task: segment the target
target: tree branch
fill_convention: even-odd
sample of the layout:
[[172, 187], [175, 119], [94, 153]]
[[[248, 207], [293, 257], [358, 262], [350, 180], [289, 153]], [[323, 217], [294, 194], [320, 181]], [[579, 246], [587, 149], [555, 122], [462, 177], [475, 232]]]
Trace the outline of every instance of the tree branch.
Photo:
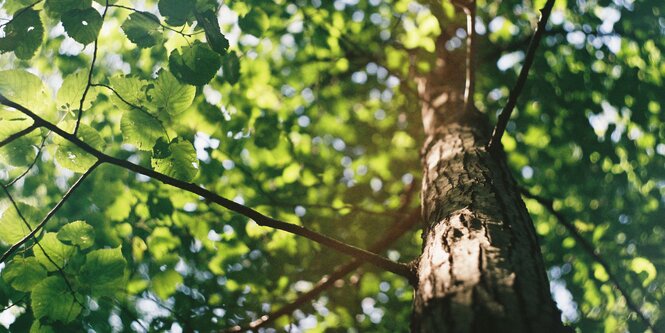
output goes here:
[[[80, 185], [94, 170], [101, 162], [97, 162], [87, 171], [83, 174], [78, 179], [63, 196], [59, 202], [52, 208], [38, 225], [29, 233], [16, 243], [9, 248], [0, 258], [0, 263], [4, 262], [12, 255], [24, 244], [36, 235], [37, 232], [39, 232], [61, 207], [71, 195]], [[0, 101], [6, 100], [0, 93]]]
[[[67, 140], [98, 159], [98, 163], [107, 163], [138, 173], [197, 195], [228, 209], [251, 219], [259, 225], [281, 230], [307, 238], [337, 251], [370, 263], [386, 270], [407, 278], [411, 281], [415, 276], [409, 265], [395, 262], [376, 254], [342, 242], [303, 227], [266, 216], [251, 208], [228, 199], [195, 184], [176, 179], [136, 164], [110, 156], [96, 149], [84, 142], [74, 135], [66, 132], [55, 125], [45, 120], [30, 110], [16, 103], [9, 100], [4, 96], [0, 94], [0, 104], [16, 109], [32, 118], [36, 125], [45, 127]], [[5, 260], [4, 255], [0, 261]]]
[[1, 141], [0, 142], [0, 148], [14, 141], [15, 140], [27, 135], [39, 127], [34, 122], [33, 124], [26, 128], [11, 135], [5, 139]]
[[[314, 286], [311, 290], [301, 295], [293, 301], [270, 313], [266, 314], [255, 320], [243, 326], [235, 326], [223, 331], [227, 333], [243, 332], [249, 330], [254, 330], [272, 323], [280, 317], [291, 313], [305, 304], [311, 301], [323, 292], [333, 286], [335, 282], [360, 267], [363, 263], [357, 259], [353, 259], [347, 263], [338, 267], [331, 273], [321, 278]], [[387, 233], [370, 247], [370, 251], [379, 253], [383, 251], [412, 227], [418, 223], [420, 219], [420, 210], [416, 209], [409, 214], [407, 218], [403, 220], [399, 219], [389, 228]], [[414, 187], [412, 186], [406, 194], [400, 211], [403, 212], [408, 206]]]
[[[528, 189], [520, 188], [523, 195], [528, 198], [535, 200], [549, 211], [558, 221], [562, 225], [568, 230], [571, 235], [582, 248], [586, 252], [591, 256], [593, 260], [600, 264], [607, 273], [609, 281], [617, 288], [624, 298], [629, 309], [635, 313], [645, 325], [651, 329], [653, 333], [658, 333], [659, 331], [640, 310], [639, 306], [633, 302], [627, 290], [622, 287], [617, 277], [612, 272], [608, 264], [598, 253], [592, 244], [584, 238], [574, 225], [564, 217], [562, 213], [554, 209], [552, 200], [531, 193]], [[648, 293], [640, 287], [644, 295]]]
[[535, 53], [539, 45], [546, 27], [547, 21], [551, 13], [555, 0], [548, 0], [541, 12], [542, 14], [537, 26], [536, 31], [531, 39], [525, 59], [524, 64], [521, 70], [516, 83], [509, 95], [508, 102], [498, 117], [498, 120], [493, 132], [491, 140], [489, 141], [488, 148], [491, 152], [497, 150], [501, 145], [501, 139], [511, 115], [516, 105], [518, 97], [521, 93], [526, 81], [530, 69], [535, 58]]

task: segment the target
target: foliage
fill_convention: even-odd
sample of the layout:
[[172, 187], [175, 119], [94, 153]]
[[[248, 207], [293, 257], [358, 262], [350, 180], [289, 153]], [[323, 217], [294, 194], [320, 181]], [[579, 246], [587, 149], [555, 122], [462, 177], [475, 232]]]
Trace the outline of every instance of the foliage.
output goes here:
[[[460, 31], [443, 45], [434, 43], [441, 32], [435, 13], [455, 11], [448, 2], [396, 0], [303, 1], [299, 0], [248, 1], [5, 0], [0, 10], [0, 93], [103, 153], [200, 187], [271, 216], [365, 249], [418, 209], [422, 131], [414, 73], [431, 70], [436, 49], [463, 50], [465, 32]], [[515, 176], [535, 194], [554, 199], [553, 204], [609, 264], [607, 271], [547, 209], [534, 200], [526, 200], [539, 236], [555, 299], [563, 310], [563, 319], [584, 332], [645, 331], [645, 323], [632, 311], [614, 283], [618, 282], [652, 323], [662, 330], [664, 286], [665, 144], [663, 66], [665, 2], [653, 0], [557, 2], [526, 86], [502, 141]], [[0, 304], [14, 321], [0, 321], [0, 331], [164, 331], [178, 327], [208, 332], [247, 323], [294, 300], [348, 257], [302, 237], [260, 226], [248, 218], [231, 212], [198, 195], [104, 162], [90, 174], [41, 230], [0, 266]], [[76, 180], [100, 160], [89, 151], [42, 126], [0, 147], [0, 180], [7, 189], [0, 205], [0, 246], [4, 251], [30, 233]], [[293, 324], [310, 331], [407, 331], [412, 289], [404, 278], [366, 264], [299, 309], [269, 324], [279, 329]], [[544, 1], [478, 1], [476, 105], [492, 117], [505, 105]], [[381, 253], [393, 260], [408, 261], [420, 255], [420, 233], [413, 228]], [[32, 126], [34, 121], [16, 109], [0, 105], [0, 141]]]

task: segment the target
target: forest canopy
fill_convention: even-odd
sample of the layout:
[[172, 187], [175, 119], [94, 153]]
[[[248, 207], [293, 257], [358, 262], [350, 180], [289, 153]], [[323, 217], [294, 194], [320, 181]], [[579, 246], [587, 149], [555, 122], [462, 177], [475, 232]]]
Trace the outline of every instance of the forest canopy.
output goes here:
[[[475, 44], [470, 61], [451, 79], [473, 82], [468, 100], [495, 124], [524, 72], [524, 85], [499, 141], [533, 222], [553, 298], [564, 323], [582, 332], [665, 332], [665, 224], [665, 95], [662, 81], [665, 77], [665, 2], [653, 0], [469, 1], [475, 10], [460, 10], [460, 1], [326, 0], [0, 0], [0, 332], [232, 332], [259, 328], [293, 332], [408, 332], [414, 296], [412, 263], [423, 251], [421, 204], [425, 139], [421, 107], [438, 102], [424, 98], [418, 79], [436, 69], [440, 53], [463, 54]], [[472, 12], [471, 29], [447, 29], [449, 21], [462, 26]], [[530, 44], [540, 21], [539, 42]]]

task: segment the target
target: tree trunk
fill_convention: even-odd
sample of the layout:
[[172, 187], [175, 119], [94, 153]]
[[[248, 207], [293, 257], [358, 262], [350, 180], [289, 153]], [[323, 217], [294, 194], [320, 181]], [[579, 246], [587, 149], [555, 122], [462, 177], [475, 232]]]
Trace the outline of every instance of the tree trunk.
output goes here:
[[[423, 251], [417, 266], [418, 285], [415, 294], [412, 325], [412, 332], [554, 332], [567, 331], [561, 322], [560, 314], [551, 298], [549, 284], [532, 222], [509, 170], [502, 152], [490, 154], [486, 146], [490, 134], [487, 118], [473, 107], [465, 107], [464, 98], [466, 52], [462, 50], [451, 52], [439, 51], [436, 63], [430, 75], [418, 78], [418, 90], [423, 102], [422, 114], [426, 137], [423, 153], [423, 179], [422, 208], [424, 221], [423, 234]], [[439, 50], [455, 29], [453, 24], [449, 24], [438, 40]]]

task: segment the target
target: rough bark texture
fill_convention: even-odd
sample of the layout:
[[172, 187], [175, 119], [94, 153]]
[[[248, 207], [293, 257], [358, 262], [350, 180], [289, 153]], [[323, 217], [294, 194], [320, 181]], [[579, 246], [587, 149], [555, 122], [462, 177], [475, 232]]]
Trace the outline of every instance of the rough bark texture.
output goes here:
[[[423, 157], [424, 171], [422, 201], [424, 247], [417, 269], [418, 283], [415, 295], [412, 328], [412, 332], [553, 332], [566, 331], [560, 320], [560, 314], [551, 298], [549, 285], [533, 225], [507, 166], [503, 153], [490, 154], [485, 148], [490, 134], [485, 115], [472, 108], [465, 111], [463, 98], [465, 53], [461, 52], [440, 52], [434, 69], [428, 76], [419, 78], [419, 92], [424, 103], [422, 112], [426, 135]], [[439, 45], [447, 39], [445, 29]]]

